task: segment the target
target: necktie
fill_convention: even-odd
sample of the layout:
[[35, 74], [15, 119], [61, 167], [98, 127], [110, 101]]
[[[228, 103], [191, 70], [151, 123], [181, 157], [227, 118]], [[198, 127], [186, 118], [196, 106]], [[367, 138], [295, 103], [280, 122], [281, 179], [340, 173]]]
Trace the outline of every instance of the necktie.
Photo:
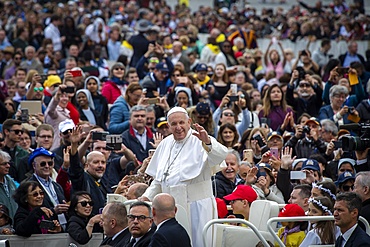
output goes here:
[[108, 238], [104, 239], [101, 245], [109, 245], [112, 241], [112, 237], [106, 237]]
[[134, 238], [133, 237], [128, 246], [129, 247], [133, 247], [136, 242], [136, 239]]
[[335, 246], [337, 247], [342, 247], [342, 246], [344, 239], [342, 235], [339, 237], [338, 238], [338, 242], [337, 240], [338, 245]]

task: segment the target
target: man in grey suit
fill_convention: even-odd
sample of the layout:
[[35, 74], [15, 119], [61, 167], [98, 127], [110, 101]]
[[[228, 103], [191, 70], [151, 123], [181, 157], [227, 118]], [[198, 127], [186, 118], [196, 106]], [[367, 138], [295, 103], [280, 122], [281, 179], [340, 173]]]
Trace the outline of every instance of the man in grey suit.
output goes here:
[[22, 62], [21, 61], [20, 67], [25, 69], [28, 71], [32, 69], [37, 70], [37, 71], [39, 74], [43, 74], [43, 67], [41, 63], [35, 58], [35, 48], [32, 46], [28, 46], [25, 48], [25, 52], [26, 60]]

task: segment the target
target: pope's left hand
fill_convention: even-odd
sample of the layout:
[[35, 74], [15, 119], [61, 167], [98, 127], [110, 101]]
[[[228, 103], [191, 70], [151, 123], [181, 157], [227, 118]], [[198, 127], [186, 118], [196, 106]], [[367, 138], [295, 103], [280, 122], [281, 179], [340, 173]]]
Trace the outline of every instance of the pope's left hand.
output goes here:
[[194, 132], [193, 135], [194, 135], [200, 140], [206, 144], [208, 145], [211, 144], [211, 140], [209, 136], [208, 135], [207, 131], [200, 125], [196, 123], [194, 125], [195, 129], [196, 127], [197, 132]]

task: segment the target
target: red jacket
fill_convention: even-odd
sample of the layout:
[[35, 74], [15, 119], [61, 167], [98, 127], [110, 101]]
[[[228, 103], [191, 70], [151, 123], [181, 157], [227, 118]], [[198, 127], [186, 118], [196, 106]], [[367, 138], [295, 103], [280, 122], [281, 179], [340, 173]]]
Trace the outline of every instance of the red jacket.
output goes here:
[[107, 100], [108, 104], [113, 104], [118, 97], [121, 96], [121, 91], [117, 85], [114, 82], [108, 81], [106, 82], [105, 82], [103, 87], [102, 88], [102, 94]]

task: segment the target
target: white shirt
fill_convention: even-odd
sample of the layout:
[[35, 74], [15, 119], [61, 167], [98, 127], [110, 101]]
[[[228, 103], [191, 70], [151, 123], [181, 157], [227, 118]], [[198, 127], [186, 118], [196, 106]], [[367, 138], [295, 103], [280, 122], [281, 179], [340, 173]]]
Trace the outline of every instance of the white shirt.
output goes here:
[[145, 151], [146, 149], [147, 137], [146, 132], [147, 132], [145, 128], [144, 131], [142, 134], [138, 134], [140, 133], [135, 129], [133, 128], [136, 138], [138, 139], [142, 146]]
[[62, 45], [60, 33], [59, 29], [52, 23], [45, 28], [44, 32], [45, 38], [48, 38], [52, 40], [54, 51], [58, 51], [62, 50]]

